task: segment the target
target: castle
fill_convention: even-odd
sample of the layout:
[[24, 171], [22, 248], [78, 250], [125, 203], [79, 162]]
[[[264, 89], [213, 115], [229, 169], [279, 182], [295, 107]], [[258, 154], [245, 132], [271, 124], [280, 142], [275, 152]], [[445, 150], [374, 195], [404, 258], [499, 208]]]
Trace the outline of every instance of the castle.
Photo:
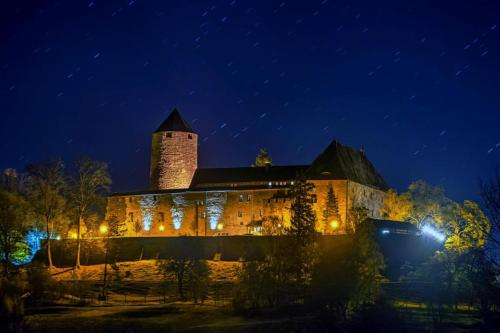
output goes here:
[[[125, 236], [176, 236], [185, 235], [192, 236], [259, 235], [265, 232], [263, 226], [268, 220], [278, 221], [278, 227], [286, 227], [290, 222], [290, 200], [285, 194], [299, 174], [314, 185], [313, 204], [318, 220], [318, 231], [325, 233], [345, 233], [349, 225], [349, 210], [353, 207], [365, 207], [370, 217], [379, 218], [379, 211], [388, 187], [382, 176], [378, 173], [363, 151], [346, 146], [334, 141], [309, 165], [296, 165], [222, 168], [198, 168], [198, 136], [175, 109], [153, 134], [151, 154], [150, 189], [145, 191], [112, 194], [108, 199], [106, 215], [126, 222]], [[323, 218], [334, 193], [335, 216], [329, 222]]]

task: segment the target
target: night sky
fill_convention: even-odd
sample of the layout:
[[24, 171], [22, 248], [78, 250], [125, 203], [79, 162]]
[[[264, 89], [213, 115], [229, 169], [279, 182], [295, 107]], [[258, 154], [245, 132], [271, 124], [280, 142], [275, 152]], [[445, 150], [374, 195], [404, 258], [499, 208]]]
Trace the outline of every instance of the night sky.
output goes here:
[[498, 0], [486, 1], [273, 1], [111, 1], [4, 1], [0, 10], [0, 167], [22, 169], [28, 163], [60, 157], [69, 162], [83, 155], [109, 162], [114, 191], [147, 189], [151, 134], [176, 106], [200, 136], [200, 167], [247, 166], [253, 162], [260, 147], [267, 147], [275, 164], [309, 164], [334, 138], [347, 145], [365, 148], [367, 154], [392, 187], [403, 191], [412, 180], [421, 179], [443, 186], [452, 199], [478, 198], [478, 179], [490, 176], [500, 161], [500, 4]]

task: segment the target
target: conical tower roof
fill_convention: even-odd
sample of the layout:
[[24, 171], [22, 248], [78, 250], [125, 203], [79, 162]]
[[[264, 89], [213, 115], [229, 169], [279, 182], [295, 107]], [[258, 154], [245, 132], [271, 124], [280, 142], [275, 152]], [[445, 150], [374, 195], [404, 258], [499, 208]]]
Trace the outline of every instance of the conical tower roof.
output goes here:
[[179, 112], [175, 107], [174, 109], [158, 128], [154, 133], [161, 132], [172, 131], [183, 132], [196, 133], [192, 129], [182, 117]]

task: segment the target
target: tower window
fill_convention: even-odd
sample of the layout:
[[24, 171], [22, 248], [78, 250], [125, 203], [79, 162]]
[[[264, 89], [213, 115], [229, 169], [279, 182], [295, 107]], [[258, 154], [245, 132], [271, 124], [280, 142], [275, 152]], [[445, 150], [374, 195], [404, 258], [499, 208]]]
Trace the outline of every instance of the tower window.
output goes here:
[[133, 212], [130, 212], [129, 214], [129, 218], [132, 223], [134, 220], [134, 216]]
[[188, 134], [188, 139], [192, 139], [192, 135], [190, 134]]
[[251, 194], [248, 194], [247, 197], [247, 201], [251, 201]]
[[167, 132], [166, 135], [167, 138], [172, 138], [172, 133], [171, 132]]
[[243, 196], [241, 193], [239, 196], [239, 202], [242, 202], [243, 200]]
[[238, 216], [240, 219], [243, 215], [243, 212], [242, 211], [238, 211]]
[[164, 222], [164, 214], [165, 213], [161, 212], [159, 214], [160, 221], [163, 222]]
[[262, 207], [259, 211], [260, 218], [261, 217], [263, 217], [264, 213], [263, 215], [263, 211]]

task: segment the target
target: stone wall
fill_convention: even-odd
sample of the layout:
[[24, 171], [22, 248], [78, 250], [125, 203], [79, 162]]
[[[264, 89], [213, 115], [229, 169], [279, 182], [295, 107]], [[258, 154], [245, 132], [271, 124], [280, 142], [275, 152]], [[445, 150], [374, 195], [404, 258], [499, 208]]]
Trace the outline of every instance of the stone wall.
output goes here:
[[196, 133], [180, 132], [158, 132], [153, 134], [151, 157], [150, 186], [151, 190], [176, 189], [186, 189], [189, 187], [194, 174], [197, 168], [197, 147], [198, 137]]
[[[186, 235], [193, 236], [234, 235], [241, 235], [249, 233], [249, 224], [267, 217], [276, 216], [282, 221], [284, 227], [289, 226], [290, 220], [290, 200], [284, 197], [286, 186], [276, 186], [268, 189], [186, 192], [126, 196], [127, 235], [176, 236]], [[386, 193], [351, 181], [341, 180], [330, 181], [312, 181], [315, 185], [314, 195], [317, 201], [313, 204], [318, 220], [318, 231], [340, 233], [344, 232], [348, 209], [354, 205], [361, 205], [367, 207], [371, 217], [379, 218], [379, 209]], [[322, 218], [326, 203], [328, 190], [331, 185], [337, 199], [341, 220], [338, 230], [324, 229]], [[110, 204], [122, 197], [118, 196], [113, 196], [108, 199]]]

